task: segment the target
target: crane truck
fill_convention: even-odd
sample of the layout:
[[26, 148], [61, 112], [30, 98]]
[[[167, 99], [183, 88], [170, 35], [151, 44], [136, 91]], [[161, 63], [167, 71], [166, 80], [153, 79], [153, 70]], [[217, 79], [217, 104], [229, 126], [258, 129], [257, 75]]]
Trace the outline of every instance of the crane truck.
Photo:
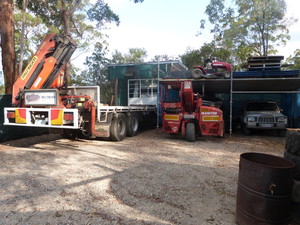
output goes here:
[[217, 107], [204, 104], [204, 101], [198, 93], [194, 93], [192, 82], [191, 80], [165, 80], [161, 82], [162, 94], [161, 98], [162, 104], [162, 126], [163, 132], [171, 133], [172, 134], [181, 133], [186, 139], [186, 140], [191, 142], [195, 141], [196, 135], [203, 135], [224, 137], [224, 123], [222, 110]]
[[59, 131], [64, 136], [68, 138], [76, 138], [79, 136], [90, 138], [105, 137], [115, 141], [121, 141], [127, 136], [133, 136], [137, 134], [139, 126], [139, 122], [143, 119], [144, 115], [156, 112], [156, 106], [151, 105], [123, 106], [104, 106], [100, 104], [100, 90], [98, 86], [75, 87], [67, 87], [65, 79], [65, 73], [66, 65], [76, 49], [76, 45], [70, 37], [65, 35], [49, 34], [45, 38], [21, 75], [16, 81], [13, 86], [12, 97], [12, 107], [8, 107], [4, 108], [4, 125], [48, 128], [51, 130]]

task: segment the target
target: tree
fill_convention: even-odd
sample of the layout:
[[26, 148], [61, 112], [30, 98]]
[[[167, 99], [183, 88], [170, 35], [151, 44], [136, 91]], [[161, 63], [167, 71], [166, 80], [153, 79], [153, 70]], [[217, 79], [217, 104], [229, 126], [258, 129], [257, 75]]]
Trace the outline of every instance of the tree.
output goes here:
[[25, 30], [26, 16], [27, 0], [23, 0], [22, 5], [22, 24], [21, 29], [20, 46], [20, 55], [19, 66], [19, 70], [18, 75], [20, 76], [22, 72], [23, 65], [23, 61], [25, 40]]
[[13, 15], [14, 5], [13, 0], [4, 0], [0, 1], [0, 22], [1, 20], [0, 27], [1, 39], [2, 59], [2, 63], [4, 75], [4, 79], [5, 93], [7, 94], [11, 94], [12, 90], [11, 88], [13, 84], [17, 77], [16, 66], [16, 60], [14, 42], [14, 34]]
[[297, 49], [296, 51], [295, 49], [294, 56], [289, 56], [286, 61], [286, 63], [290, 65], [288, 68], [291, 69], [298, 69], [299, 71], [300, 67], [300, 49]]
[[[40, 17], [27, 12], [23, 14], [22, 10], [15, 8], [14, 12], [15, 40], [15, 45], [16, 59], [19, 69], [23, 71], [24, 67], [35, 52], [35, 51], [40, 44], [46, 33], [58, 33], [58, 30], [54, 27], [46, 26]], [[23, 35], [23, 55], [21, 52], [21, 41]], [[20, 61], [24, 61], [22, 66]], [[23, 15], [26, 15], [24, 20]], [[24, 27], [24, 29], [21, 28]]]
[[[99, 40], [103, 37], [100, 30], [104, 28], [106, 23], [115, 22], [119, 25], [119, 17], [113, 13], [109, 6], [101, 0], [98, 0], [92, 4], [87, 0], [50, 0], [46, 1], [34, 0], [28, 1], [28, 8], [31, 14], [35, 15], [43, 21], [47, 28], [55, 27], [63, 33], [63, 34], [71, 36], [77, 43], [77, 56], [89, 50], [89, 47], [92, 46], [96, 38]], [[70, 80], [70, 74], [69, 63], [65, 72], [67, 76], [66, 82]], [[17, 5], [21, 8], [24, 0], [17, 0]]]
[[[213, 29], [210, 31], [214, 34], [215, 39], [218, 43], [234, 52], [236, 56], [241, 56], [242, 52], [246, 50], [247, 54], [261, 55], [265, 55], [276, 52], [276, 46], [285, 44], [290, 37], [288, 33], [288, 25], [296, 21], [292, 18], [285, 18], [286, 8], [285, 0], [234, 0], [235, 6], [233, 7], [225, 7], [225, 0], [211, 0], [210, 4], [206, 8], [205, 12], [208, 16], [209, 21], [213, 24]], [[203, 29], [204, 22], [200, 25]], [[248, 49], [244, 49], [245, 45]]]
[[201, 57], [201, 53], [200, 50], [187, 50], [184, 54], [180, 56], [181, 58], [182, 63], [188, 67], [189, 69], [193, 69], [195, 65], [203, 65], [203, 61]]
[[113, 82], [108, 80], [107, 72], [106, 70], [106, 66], [110, 64], [112, 62], [106, 57], [108, 49], [101, 44], [102, 43], [97, 42], [95, 45], [95, 48], [91, 56], [87, 57], [85, 62], [84, 64], [86, 65], [87, 69], [83, 70], [80, 74], [80, 76], [77, 76], [73, 77], [73, 84], [82, 85], [90, 85], [94, 86], [95, 85], [100, 86], [101, 96], [101, 101], [105, 103], [109, 103], [113, 94]]
[[155, 55], [151, 61], [153, 62], [166, 61], [174, 60], [174, 58], [169, 56], [166, 54], [164, 55]]
[[[103, 35], [98, 31], [105, 26], [102, 26], [108, 22], [114, 22], [119, 23], [119, 19], [117, 15], [112, 12], [107, 4], [100, 0], [93, 4], [90, 4], [88, 0], [50, 0], [46, 1], [34, 0], [28, 1], [20, 0], [16, 0], [16, 4], [19, 9], [26, 8], [26, 3], [27, 3], [29, 13], [26, 14], [26, 17], [33, 14], [35, 18], [41, 19], [45, 28], [39, 29], [44, 31], [38, 39], [38, 44], [46, 33], [51, 32], [55, 27], [55, 31], [61, 30], [66, 34], [71, 34], [77, 41], [80, 48], [85, 49], [92, 43], [94, 38], [99, 38]], [[17, 77], [15, 48], [14, 43], [14, 28], [13, 23], [14, 5], [12, 0], [2, 0], [0, 3], [0, 29], [1, 37], [2, 59], [6, 92], [11, 93], [13, 84]], [[20, 31], [18, 40], [25, 34]], [[134, 0], [135, 3], [139, 2], [143, 2], [143, 0]], [[20, 42], [20, 43], [24, 41], [26, 47], [27, 38]], [[26, 54], [26, 49], [24, 49], [24, 54]], [[33, 39], [35, 38], [33, 34]]]
[[133, 63], [140, 63], [144, 62], [144, 61], [147, 56], [147, 52], [145, 49], [141, 48], [130, 48], [129, 51], [129, 53], [125, 53], [124, 55], [120, 52], [116, 50], [113, 54], [112, 57], [112, 63], [118, 64]]

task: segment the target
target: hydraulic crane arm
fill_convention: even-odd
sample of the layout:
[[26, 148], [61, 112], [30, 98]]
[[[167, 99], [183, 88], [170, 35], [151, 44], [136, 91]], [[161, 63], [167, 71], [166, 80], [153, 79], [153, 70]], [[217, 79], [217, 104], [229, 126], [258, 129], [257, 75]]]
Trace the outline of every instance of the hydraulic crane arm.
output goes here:
[[13, 87], [12, 104], [16, 106], [21, 105], [23, 96], [24, 89], [39, 89], [58, 88], [64, 85], [63, 79], [65, 66], [71, 57], [76, 48], [76, 46], [69, 36], [62, 36], [54, 34], [50, 34], [46, 36], [46, 37], [25, 69], [20, 77], [18, 78]]

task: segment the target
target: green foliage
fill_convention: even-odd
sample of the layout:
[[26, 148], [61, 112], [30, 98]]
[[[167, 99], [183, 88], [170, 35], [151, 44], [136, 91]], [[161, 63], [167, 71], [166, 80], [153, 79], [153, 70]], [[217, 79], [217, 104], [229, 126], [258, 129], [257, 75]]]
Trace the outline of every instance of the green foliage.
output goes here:
[[[89, 86], [96, 86], [94, 85], [100, 86], [101, 98], [102, 103], [109, 103], [110, 100], [113, 93], [113, 82], [107, 80], [107, 70], [104, 68], [112, 62], [106, 57], [107, 53], [107, 48], [103, 47], [102, 43], [97, 42], [95, 45], [95, 49], [91, 56], [87, 57], [85, 63], [87, 69], [83, 71], [78, 75], [73, 76], [72, 83], [76, 85]], [[78, 74], [78, 72], [74, 71], [74, 74]]]
[[113, 54], [112, 57], [112, 63], [117, 64], [134, 63], [140, 63], [144, 62], [144, 61], [147, 56], [147, 52], [145, 49], [141, 48], [130, 48], [129, 51], [129, 53], [123, 55], [122, 53], [116, 50]]
[[[59, 33], [59, 31], [54, 27], [47, 26], [43, 23], [42, 19], [38, 16], [35, 16], [30, 13], [26, 13], [25, 31], [24, 35], [25, 39], [24, 46], [24, 59], [23, 57], [24, 62], [23, 66], [26, 66], [28, 60], [34, 55], [35, 51], [40, 44], [42, 40], [46, 33]], [[16, 8], [15, 11], [14, 15], [15, 35], [15, 48], [17, 60], [18, 63], [20, 60], [20, 43], [21, 35], [22, 17], [22, 13], [20, 9]]]
[[290, 69], [300, 69], [300, 49], [298, 49], [294, 52], [294, 56], [289, 56], [286, 61], [285, 63], [291, 65], [287, 68]]
[[166, 55], [156, 55], [152, 58], [154, 59], [151, 59], [151, 63], [152, 62], [167, 61], [174, 60], [174, 58], [169, 56], [165, 54]]
[[[103, 37], [100, 31], [105, 28], [105, 24], [114, 22], [119, 25], [119, 17], [112, 11], [108, 5], [101, 0], [98, 0], [92, 5], [89, 0], [50, 0], [46, 1], [32, 0], [28, 2], [28, 6], [29, 14], [36, 18], [38, 18], [43, 27], [38, 27], [45, 32], [40, 35], [30, 35], [39, 39], [39, 43], [42, 39], [41, 36], [45, 36], [45, 33], [53, 32], [55, 26], [55, 33], [63, 33], [67, 30], [63, 17], [64, 13], [70, 16], [68, 23], [70, 33], [74, 40], [76, 40], [78, 46], [77, 50], [77, 54], [80, 54], [80, 51], [84, 52], [88, 51], [88, 49], [94, 43]], [[17, 5], [21, 8], [22, 6], [22, 0], [16, 0]]]
[[87, 14], [89, 18], [90, 21], [94, 21], [97, 23], [97, 27], [101, 27], [105, 25], [107, 23], [109, 23], [116, 22], [118, 26], [119, 24], [119, 17], [114, 13], [113, 12], [107, 4], [103, 2], [98, 0], [94, 7], [87, 10]]
[[[234, 7], [225, 7], [225, 0], [211, 0], [210, 4], [207, 7], [205, 12], [208, 16], [209, 23], [213, 24], [213, 28], [211, 31], [215, 36], [215, 40], [220, 44], [231, 50], [240, 61], [244, 60], [249, 53], [253, 55], [265, 55], [276, 52], [276, 47], [280, 45], [284, 45], [290, 37], [288, 33], [288, 26], [297, 20], [290, 18], [285, 18], [286, 8], [285, 0], [234, 0]], [[204, 28], [204, 23], [202, 20], [201, 24], [201, 28]]]
[[200, 50], [188, 50], [185, 54], [181, 55], [181, 59], [182, 63], [188, 67], [189, 69], [193, 69], [195, 65], [202, 65], [202, 67], [204, 62], [201, 58], [201, 54]]

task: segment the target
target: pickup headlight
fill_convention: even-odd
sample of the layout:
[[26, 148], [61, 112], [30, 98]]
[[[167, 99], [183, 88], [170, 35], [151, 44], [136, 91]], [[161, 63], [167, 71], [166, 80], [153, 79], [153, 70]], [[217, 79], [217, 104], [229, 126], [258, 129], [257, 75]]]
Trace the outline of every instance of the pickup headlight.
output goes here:
[[286, 122], [286, 117], [279, 117], [277, 120], [277, 121], [282, 123], [285, 122]]
[[247, 117], [247, 122], [256, 122], [256, 117], [253, 117], [249, 116], [251, 117]]

